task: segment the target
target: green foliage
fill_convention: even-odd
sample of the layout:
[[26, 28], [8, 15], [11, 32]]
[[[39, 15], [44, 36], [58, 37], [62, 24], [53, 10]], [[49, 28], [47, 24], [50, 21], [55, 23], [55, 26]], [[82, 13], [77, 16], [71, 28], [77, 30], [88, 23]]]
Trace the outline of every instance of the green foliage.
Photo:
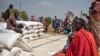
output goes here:
[[26, 12], [27, 11], [22, 11], [21, 10], [20, 15], [23, 21], [24, 19], [25, 21], [28, 20], [28, 16]]
[[13, 12], [14, 12], [14, 13], [19, 11], [16, 9], [15, 8]]
[[46, 17], [45, 20], [46, 20], [48, 25], [50, 25], [52, 23], [52, 19], [50, 17]]
[[15, 10], [14, 8], [13, 13], [19, 12], [19, 14], [21, 20], [26, 20], [24, 21], [28, 20], [28, 16], [26, 11], [21, 11], [20, 13], [16, 8]]
[[86, 16], [87, 16], [87, 13], [84, 13], [81, 15]]

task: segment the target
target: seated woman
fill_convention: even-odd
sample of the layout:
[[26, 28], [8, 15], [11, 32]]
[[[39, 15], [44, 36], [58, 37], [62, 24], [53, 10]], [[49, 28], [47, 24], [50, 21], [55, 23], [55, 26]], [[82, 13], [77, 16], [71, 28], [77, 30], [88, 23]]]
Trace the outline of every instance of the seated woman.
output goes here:
[[98, 53], [96, 47], [95, 41], [93, 35], [84, 28], [86, 28], [85, 25], [85, 21], [83, 19], [79, 18], [80, 19], [75, 19], [73, 22], [74, 30], [75, 28], [75, 33], [73, 37], [73, 39], [72, 37], [69, 45], [69, 46], [65, 48], [66, 49], [62, 52], [59, 52], [53, 55], [54, 56], [98, 56]]
[[14, 16], [15, 15], [10, 15], [10, 16], [7, 20], [7, 29], [14, 30], [15, 32], [22, 33], [22, 30], [21, 30], [23, 27], [23, 25], [18, 25], [16, 24], [16, 20]]

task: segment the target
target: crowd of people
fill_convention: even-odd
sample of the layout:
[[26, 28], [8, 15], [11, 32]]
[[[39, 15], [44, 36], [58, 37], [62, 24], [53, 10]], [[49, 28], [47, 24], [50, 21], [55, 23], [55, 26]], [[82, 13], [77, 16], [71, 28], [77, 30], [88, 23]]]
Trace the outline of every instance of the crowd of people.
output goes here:
[[[15, 32], [22, 33], [21, 27], [22, 29], [23, 25], [18, 25], [16, 24], [16, 20], [20, 20], [19, 13], [18, 11], [13, 11], [15, 10], [13, 4], [11, 4], [10, 3], [9, 8], [6, 8], [8, 9], [4, 12], [2, 12], [1, 16], [2, 20], [1, 18], [0, 21], [4, 21], [7, 22], [7, 29], [14, 30]], [[52, 26], [54, 30], [54, 32], [60, 33], [61, 32], [65, 32], [63, 33], [67, 34], [71, 31], [71, 27], [70, 29], [71, 26], [70, 24], [71, 22], [71, 21], [69, 17], [70, 16], [66, 16], [65, 20], [63, 22], [62, 20], [57, 18], [57, 16], [55, 16], [53, 20], [52, 18]], [[42, 23], [43, 23], [45, 30], [46, 31], [48, 31], [48, 24], [47, 20], [44, 20], [46, 19], [42, 16], [38, 18], [40, 19], [38, 21]], [[31, 16], [30, 22], [31, 21], [35, 21], [35, 16]]]
[[[54, 19], [49, 18], [52, 20], [50, 25], [51, 25], [54, 31], [52, 32], [57, 33], [64, 32], [62, 33], [67, 34], [71, 32], [72, 30], [72, 26], [71, 25], [72, 21], [71, 21], [69, 16], [67, 15], [64, 21], [61, 19], [57, 18], [57, 16], [54, 16]], [[48, 22], [43, 16], [39, 18], [39, 22], [43, 23], [44, 27], [47, 33], [48, 30], [47, 30], [49, 26], [48, 23]]]
[[[94, 1], [93, 1], [90, 8], [89, 9], [89, 16], [86, 15], [87, 20], [88, 18], [88, 23], [86, 23], [86, 21], [82, 18], [76, 16], [73, 20], [74, 21], [71, 21], [69, 16], [66, 16], [65, 20], [63, 21], [57, 18], [57, 16], [53, 17], [55, 18], [52, 22], [52, 26], [54, 30], [53, 32], [55, 33], [55, 32], [59, 33], [60, 32], [65, 32], [63, 33], [67, 34], [71, 32], [73, 33], [68, 37], [69, 41], [67, 47], [64, 47], [66, 48], [53, 55], [54, 56], [99, 56], [98, 51], [100, 51], [100, 0], [96, 0]], [[11, 4], [7, 10], [5, 11], [6, 12], [1, 14], [4, 16], [1, 16], [5, 19], [2, 21], [6, 21], [7, 23], [7, 29], [10, 29], [20, 33], [22, 33], [21, 28], [24, 26], [20, 25], [17, 25], [16, 23], [16, 19], [18, 19], [18, 12], [13, 12], [13, 5]], [[40, 22], [44, 24], [44, 25], [45, 30], [49, 29], [46, 27], [48, 27], [47, 23], [49, 23], [45, 20], [43, 20], [43, 16], [41, 17], [40, 18]]]
[[60, 51], [53, 55], [54, 56], [100, 56], [100, 0], [94, 0], [92, 3], [90, 8], [89, 9], [89, 16], [85, 15], [88, 20], [87, 24], [86, 21], [82, 18], [75, 17], [75, 19], [74, 19], [72, 24], [73, 28], [73, 33], [71, 35], [70, 34], [68, 38], [69, 40], [68, 44], [66, 45], [64, 49]]

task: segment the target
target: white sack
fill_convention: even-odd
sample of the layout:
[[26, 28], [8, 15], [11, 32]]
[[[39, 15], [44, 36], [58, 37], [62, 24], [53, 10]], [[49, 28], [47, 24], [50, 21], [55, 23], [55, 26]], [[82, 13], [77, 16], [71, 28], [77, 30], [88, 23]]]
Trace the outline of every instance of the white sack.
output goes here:
[[29, 30], [33, 29], [33, 25], [31, 25], [26, 28]]
[[35, 33], [32, 33], [28, 35], [32, 37], [33, 37], [33, 38], [38, 36], [39, 35]]
[[36, 26], [34, 26], [33, 29], [34, 30], [38, 29], [38, 27]]
[[0, 27], [0, 33], [17, 33], [13, 30], [10, 30], [3, 28]]
[[31, 52], [32, 50], [33, 49], [29, 47], [31, 46], [28, 46], [25, 42], [21, 41], [18, 41], [18, 43], [16, 43], [16, 47], [22, 48], [25, 52], [26, 51]]
[[23, 35], [25, 35], [29, 33], [28, 30], [24, 30], [23, 33]]
[[21, 38], [28, 39], [29, 39], [29, 34], [25, 35]]
[[29, 38], [30, 41], [34, 40], [34, 38], [30, 37]]
[[20, 51], [22, 52], [18, 55], [21, 56], [32, 56], [30, 52]]
[[34, 33], [38, 33], [39, 31], [37, 28], [34, 32]]
[[0, 54], [2, 56], [11, 56], [9, 51], [7, 49], [3, 49], [1, 53]]
[[44, 27], [42, 26], [38, 26], [39, 29]]
[[4, 45], [6, 48], [11, 49], [14, 45], [18, 38], [21, 38], [21, 34], [17, 33], [8, 33], [4, 32], [6, 33], [0, 33], [0, 44]]
[[17, 24], [22, 24], [28, 27], [28, 26], [32, 25], [35, 26], [39, 25], [43, 25], [43, 24], [39, 22], [27, 21], [17, 21], [16, 20]]
[[38, 32], [43, 32], [45, 30], [42, 28], [38, 30], [40, 31]]
[[17, 53], [22, 51], [22, 49], [18, 47], [13, 47], [10, 52], [10, 54], [11, 56], [15, 56]]
[[2, 45], [0, 45], [0, 51], [1, 53], [4, 48], [4, 46]]
[[41, 32], [37, 34], [41, 35], [40, 36], [42, 36], [44, 33]]
[[22, 38], [22, 40], [25, 44], [29, 45], [30, 40], [28, 39], [26, 39]]
[[35, 31], [32, 29], [28, 31], [30, 32], [28, 33], [33, 33]]
[[0, 28], [2, 28], [6, 29], [7, 27], [7, 23], [5, 22], [0, 22]]

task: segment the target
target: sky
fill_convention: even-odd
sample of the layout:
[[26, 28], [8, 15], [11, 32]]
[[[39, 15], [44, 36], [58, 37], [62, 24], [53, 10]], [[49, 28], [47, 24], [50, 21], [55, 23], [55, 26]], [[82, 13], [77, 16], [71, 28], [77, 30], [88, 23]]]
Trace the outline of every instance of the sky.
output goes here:
[[13, 7], [19, 10], [20, 10], [20, 3], [21, 5], [21, 10], [22, 10], [26, 11], [29, 16], [29, 17], [33, 15], [37, 16], [41, 16], [48, 17], [46, 16], [54, 17], [55, 15], [59, 18], [65, 18], [66, 15], [65, 15], [67, 12], [69, 10], [73, 12], [74, 12], [75, 16], [80, 16], [81, 9], [82, 10], [84, 11], [82, 12], [88, 13], [88, 8], [90, 7], [92, 0], [0, 0], [0, 12], [3, 12], [8, 8], [9, 4], [13, 4], [15, 6]]

